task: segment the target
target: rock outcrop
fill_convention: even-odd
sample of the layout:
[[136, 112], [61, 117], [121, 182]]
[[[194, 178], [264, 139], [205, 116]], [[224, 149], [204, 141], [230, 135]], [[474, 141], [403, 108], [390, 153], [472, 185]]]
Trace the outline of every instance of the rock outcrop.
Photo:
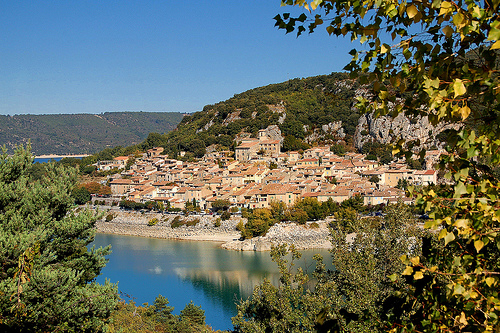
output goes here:
[[420, 140], [420, 146], [417, 148], [423, 148], [428, 149], [432, 147], [442, 148], [444, 143], [437, 139], [437, 135], [443, 131], [450, 128], [458, 129], [461, 125], [453, 124], [440, 124], [433, 126], [429, 121], [427, 116], [410, 119], [401, 113], [397, 117], [385, 116], [374, 118], [372, 113], [363, 115], [359, 118], [354, 137], [354, 144], [356, 148], [360, 150], [366, 142], [376, 141], [383, 144], [388, 144], [393, 143], [400, 139], [404, 139], [406, 142], [416, 140]]
[[232, 241], [222, 244], [222, 248], [240, 251], [269, 251], [273, 245], [286, 244], [293, 245], [298, 249], [313, 249], [317, 248], [328, 249], [332, 248], [330, 234], [326, 222], [318, 222], [317, 226], [313, 224], [297, 225], [294, 223], [278, 223], [271, 227], [265, 236], [260, 236], [245, 240], [238, 240]]

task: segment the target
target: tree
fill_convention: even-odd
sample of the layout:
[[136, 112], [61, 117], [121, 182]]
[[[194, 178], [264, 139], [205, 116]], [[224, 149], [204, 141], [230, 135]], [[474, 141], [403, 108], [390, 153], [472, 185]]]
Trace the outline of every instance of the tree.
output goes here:
[[[500, 24], [498, 1], [476, 1], [470, 0], [448, 1], [436, 0], [417, 2], [395, 1], [319, 1], [286, 0], [286, 4], [300, 5], [311, 11], [311, 21], [304, 12], [296, 18], [288, 14], [275, 16], [276, 25], [290, 33], [296, 29], [299, 35], [308, 29], [310, 33], [326, 22], [326, 31], [332, 35], [349, 37], [366, 45], [363, 51], [351, 50], [352, 60], [345, 68], [363, 83], [369, 83], [369, 93], [358, 98], [358, 109], [376, 115], [396, 115], [401, 112], [411, 117], [426, 116], [433, 125], [455, 124], [446, 134], [448, 156], [441, 157], [440, 168], [448, 170], [447, 177], [452, 184], [448, 187], [422, 189], [415, 194], [417, 205], [429, 214], [430, 219], [424, 227], [436, 230], [437, 239], [425, 243], [423, 254], [418, 257], [407, 257], [404, 274], [411, 285], [407, 290], [409, 318], [394, 318], [395, 329], [426, 331], [491, 331], [499, 327], [500, 305], [499, 288], [500, 236], [498, 224], [500, 219], [499, 177], [490, 170], [500, 163], [499, 116], [499, 97]], [[411, 157], [413, 147], [421, 142], [407, 142], [400, 140], [395, 143], [393, 151]], [[477, 156], [491, 156], [487, 164]]]
[[374, 175], [370, 176], [369, 180], [371, 183], [378, 184], [380, 181], [380, 179], [378, 175]]
[[13, 156], [8, 156], [5, 151], [0, 156], [0, 237], [1, 248], [0, 259], [0, 330], [4, 332], [36, 332], [63, 331], [96, 332], [104, 330], [107, 319], [116, 304], [118, 297], [116, 286], [106, 282], [103, 286], [93, 282], [107, 262], [104, 256], [110, 253], [109, 248], [87, 249], [87, 245], [93, 241], [96, 217], [87, 210], [76, 213], [71, 210], [73, 203], [70, 193], [76, 184], [77, 169], [66, 168], [50, 163], [46, 165], [45, 175], [36, 180], [30, 178], [28, 173], [33, 161], [29, 148], [18, 147]]
[[82, 186], [76, 186], [71, 193], [71, 195], [74, 199], [75, 204], [79, 205], [83, 205], [90, 201], [91, 199], [91, 194], [87, 189], [86, 187]]
[[[354, 217], [353, 224], [356, 236], [348, 242], [347, 232], [341, 228], [332, 229], [332, 254], [331, 258], [334, 270], [328, 270], [321, 257], [316, 255], [316, 265], [314, 273], [310, 276], [300, 269], [294, 269], [293, 262], [301, 256], [292, 246], [289, 250], [285, 244], [272, 249], [271, 256], [278, 266], [281, 274], [279, 286], [273, 286], [268, 280], [256, 287], [252, 296], [238, 305], [238, 314], [232, 320], [237, 332], [377, 332], [387, 328], [389, 320], [394, 313], [400, 313], [403, 301], [398, 299], [398, 294], [404, 282], [392, 283], [388, 276], [402, 273], [406, 266], [398, 259], [402, 255], [419, 254], [420, 247], [415, 237], [420, 233], [408, 208], [401, 203], [389, 208], [383, 223], [369, 224]], [[288, 262], [285, 256], [292, 253], [292, 263]], [[316, 282], [312, 284], [311, 276]]]
[[184, 309], [180, 311], [180, 320], [183, 321], [187, 321], [197, 325], [204, 326], [205, 324], [205, 315], [204, 310], [201, 309], [201, 306], [195, 306], [192, 300], [190, 303], [186, 305]]

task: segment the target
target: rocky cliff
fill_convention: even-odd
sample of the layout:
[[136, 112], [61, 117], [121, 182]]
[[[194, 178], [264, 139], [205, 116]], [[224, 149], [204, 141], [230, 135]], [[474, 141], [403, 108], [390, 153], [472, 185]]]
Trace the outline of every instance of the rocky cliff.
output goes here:
[[419, 140], [420, 144], [418, 147], [428, 149], [432, 147], [443, 148], [445, 143], [438, 140], [438, 135], [445, 130], [451, 128], [459, 129], [460, 125], [454, 124], [438, 124], [438, 126], [433, 126], [429, 121], [427, 116], [411, 119], [402, 114], [394, 118], [390, 116], [382, 116], [375, 119], [372, 114], [365, 114], [359, 118], [354, 137], [354, 144], [356, 148], [360, 150], [366, 142], [375, 141], [384, 144], [394, 143], [403, 138], [406, 142], [411, 141]]

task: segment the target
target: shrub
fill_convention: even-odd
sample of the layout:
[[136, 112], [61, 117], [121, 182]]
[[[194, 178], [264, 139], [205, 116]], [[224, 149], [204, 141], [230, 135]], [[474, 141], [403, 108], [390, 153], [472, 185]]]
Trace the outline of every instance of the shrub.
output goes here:
[[319, 228], [319, 224], [317, 222], [313, 222], [309, 224], [309, 228], [312, 229], [317, 229]]
[[216, 227], [220, 227], [221, 223], [221, 218], [217, 218], [214, 223], [215, 228]]
[[198, 218], [194, 218], [196, 219], [189, 220], [184, 223], [188, 226], [193, 226], [197, 225], [200, 221], [200, 219]]
[[177, 228], [183, 225], [184, 225], [183, 221], [181, 221], [181, 217], [178, 215], [172, 220], [171, 224], [171, 228]]
[[240, 231], [244, 230], [244, 224], [241, 220], [236, 226], [236, 230], [242, 232]]
[[152, 226], [156, 225], [159, 221], [158, 218], [152, 218], [152, 219], [148, 221], [148, 226]]
[[229, 219], [230, 219], [231, 215], [228, 211], [224, 211], [221, 215], [221, 220], [225, 221]]
[[109, 215], [108, 213], [105, 219], [106, 222], [109, 222], [113, 220], [115, 216], [114, 215], [113, 213], [109, 213]]

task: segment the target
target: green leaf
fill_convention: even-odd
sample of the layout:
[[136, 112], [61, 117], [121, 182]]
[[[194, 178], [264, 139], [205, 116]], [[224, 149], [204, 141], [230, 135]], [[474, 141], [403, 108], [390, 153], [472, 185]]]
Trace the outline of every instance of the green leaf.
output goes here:
[[465, 292], [465, 288], [460, 284], [456, 284], [454, 287], [453, 295], [454, 294], [460, 295], [463, 294]]
[[462, 194], [467, 194], [467, 189], [463, 182], [460, 181], [455, 187], [454, 198], [460, 198]]

